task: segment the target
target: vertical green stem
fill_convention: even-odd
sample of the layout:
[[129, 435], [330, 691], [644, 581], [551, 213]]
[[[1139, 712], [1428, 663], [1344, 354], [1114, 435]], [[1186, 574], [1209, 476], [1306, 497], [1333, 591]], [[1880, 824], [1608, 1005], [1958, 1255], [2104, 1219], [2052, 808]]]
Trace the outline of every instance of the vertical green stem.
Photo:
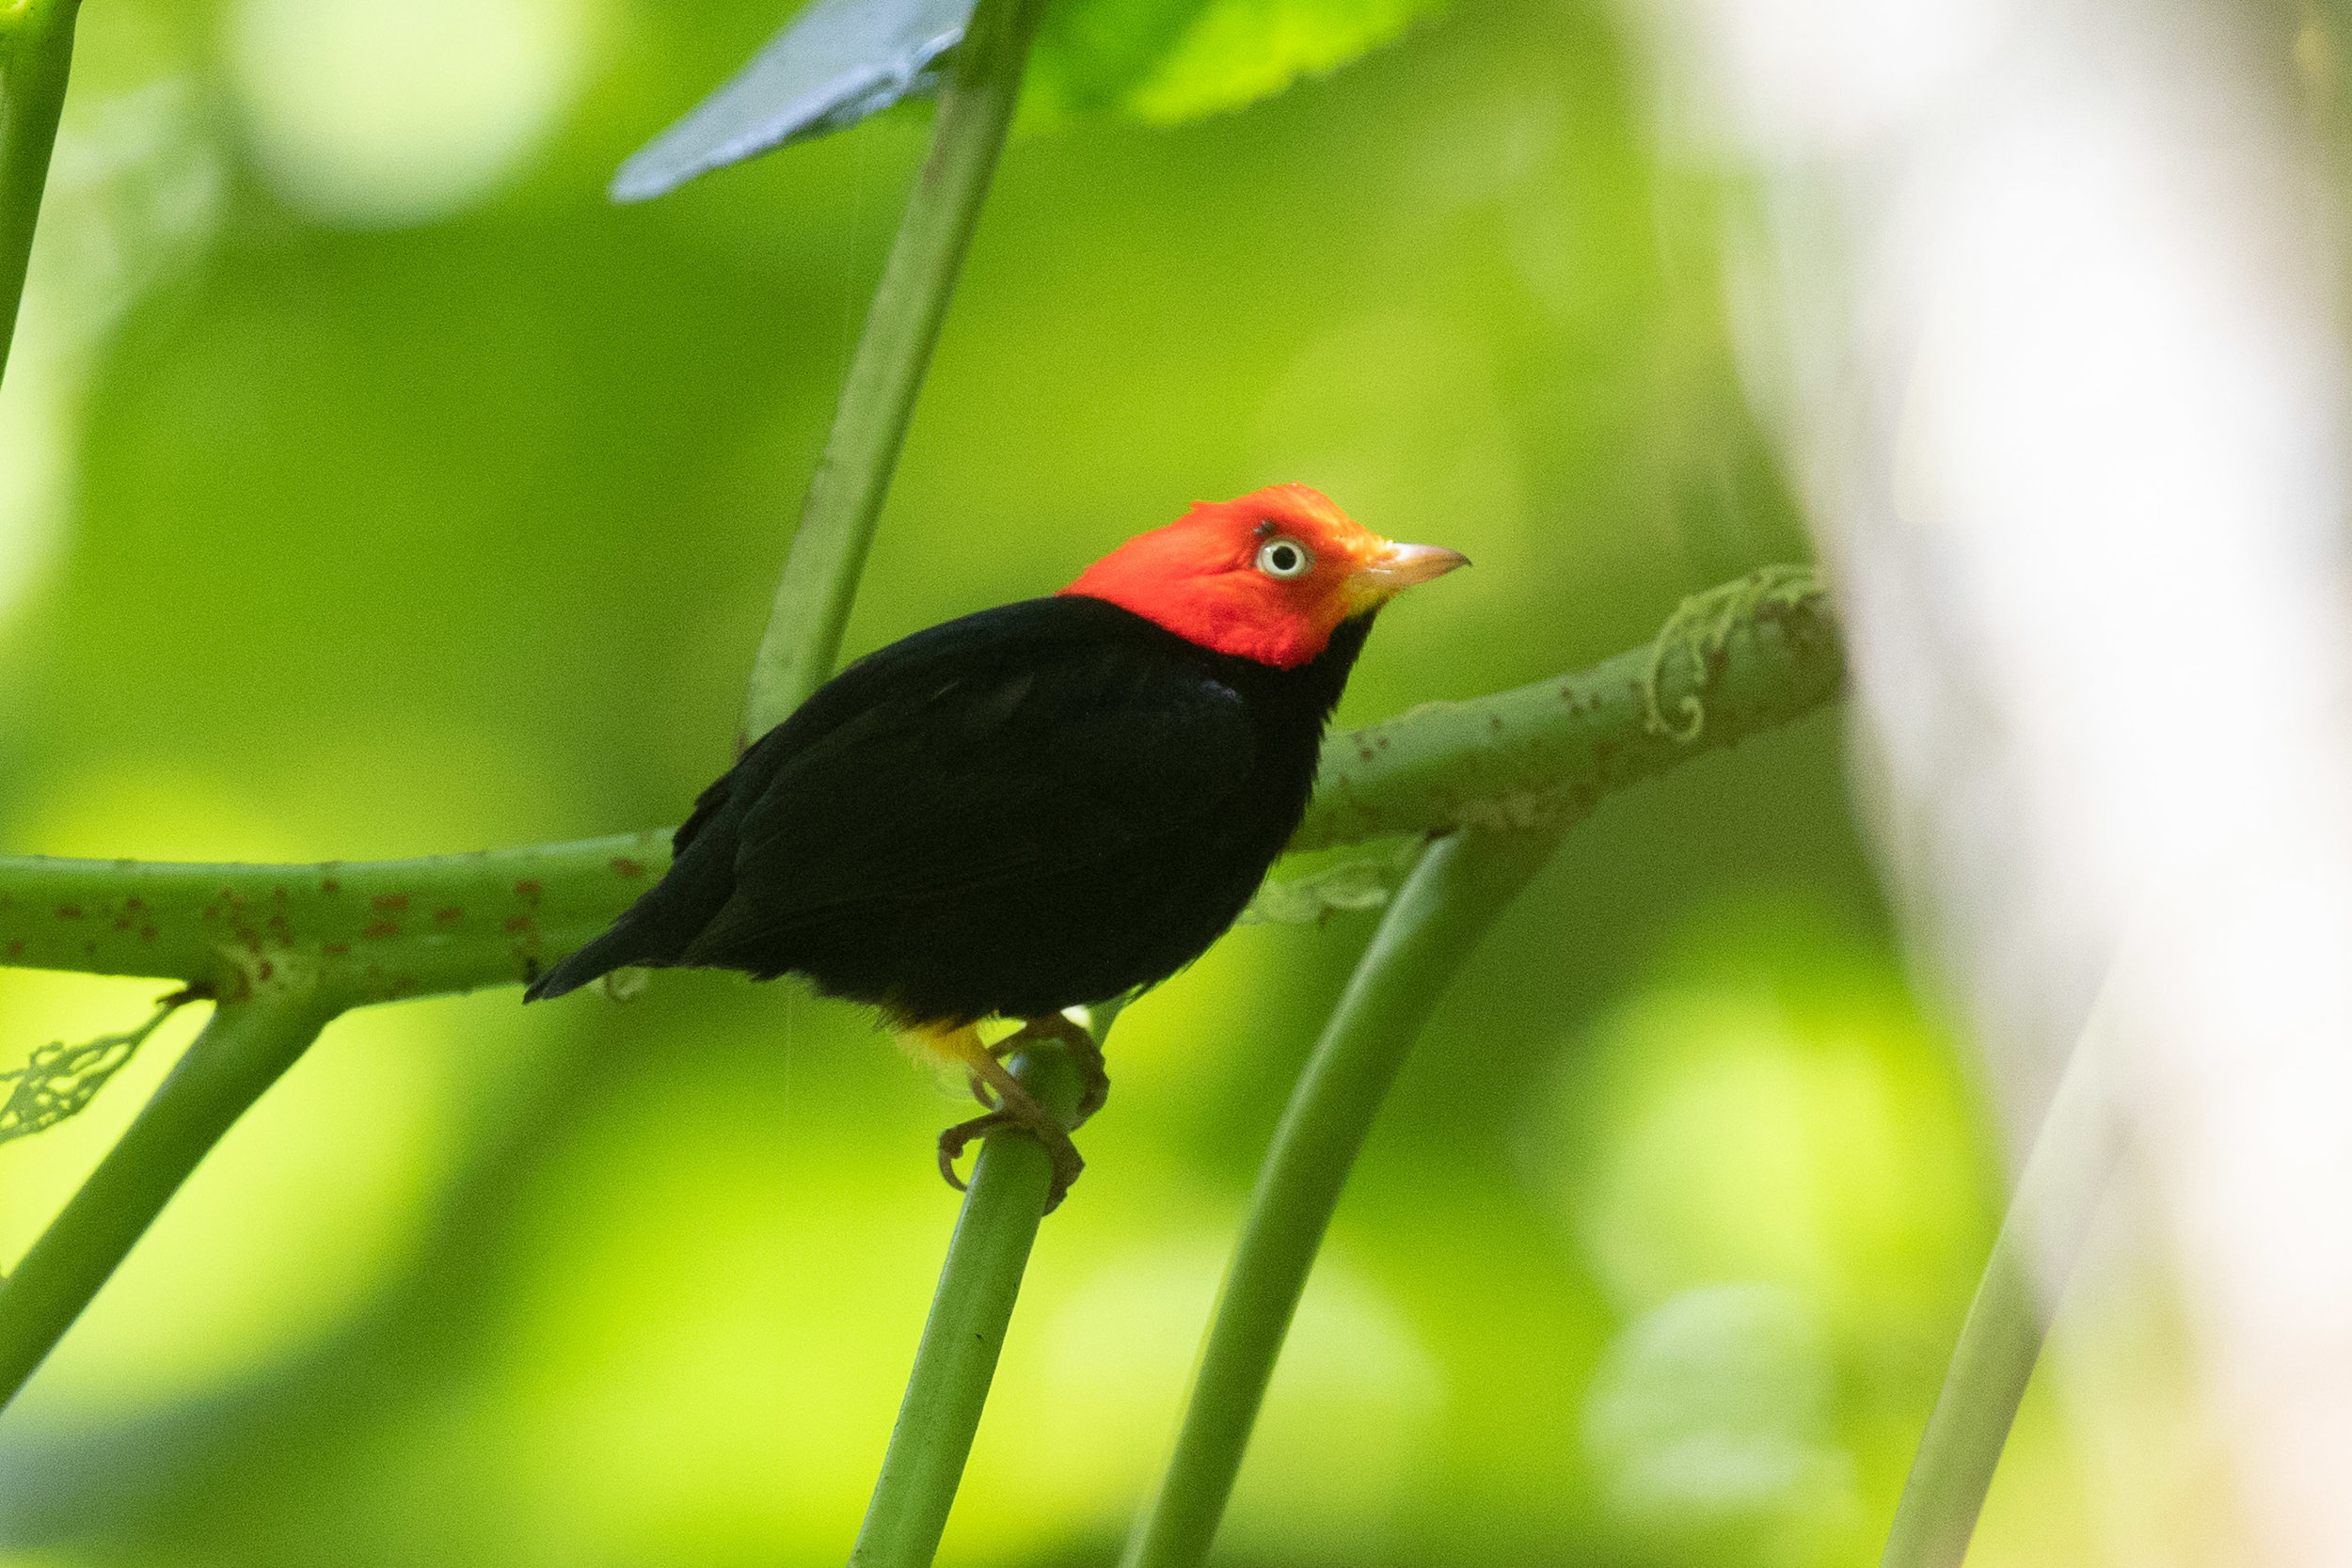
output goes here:
[[910, 198], [866, 324], [757, 652], [743, 720], [743, 742], [755, 740], [797, 707], [832, 673], [865, 561], [920, 388], [1015, 107], [1022, 76], [1046, 0], [981, 0], [951, 61], [952, 76], [942, 93], [930, 154]]
[[0, 1405], [11, 1401], [209, 1150], [249, 1106], [301, 1055], [333, 1013], [307, 991], [220, 1005], [151, 1099], [0, 1288]]
[[1547, 859], [1555, 835], [1467, 832], [1436, 843], [1399, 892], [1356, 971], [1289, 1102], [1257, 1184], [1215, 1314], [1172, 1457], [1123, 1560], [1126, 1568], [1190, 1568], [1205, 1560], [1232, 1491], [1267, 1384], [1344, 1181], [1399, 1069], [1451, 979], [1506, 905]]
[[67, 87], [79, 0], [0, 0], [0, 373], [4, 373], [13, 336], [46, 179]]
[[[978, 0], [941, 97], [930, 155], [912, 193], [866, 324], [755, 661], [741, 729], [745, 745], [782, 721], [830, 675], [912, 412], [1010, 123], [1029, 51], [1047, 0]], [[922, 1568], [932, 1560], [968, 1457], [1052, 1180], [1049, 1156], [1031, 1137], [1008, 1132], [983, 1142], [885, 1458], [850, 1561], [860, 1568]], [[1016, 1060], [1012, 1070], [1049, 1111], [1067, 1120], [1080, 1092], [1074, 1070], [1058, 1052], [1033, 1052]]]
[[1882, 1568], [1961, 1568], [2018, 1408], [2042, 1348], [2053, 1314], [2126, 1141], [2124, 1125], [2106, 1096], [2101, 1075], [2106, 1024], [2104, 1011], [2094, 1010], [2054, 1096], [1981, 1277], [1898, 1507], [1881, 1561]]
[[[927, 1568], [933, 1560], [985, 1403], [1051, 1183], [1051, 1160], [1043, 1147], [1026, 1133], [1009, 1130], [985, 1139], [948, 1250], [899, 1413], [850, 1562], [852, 1568]], [[1045, 1109], [1065, 1123], [1074, 1113], [1080, 1090], [1077, 1072], [1057, 1046], [1016, 1056], [1011, 1070]]]

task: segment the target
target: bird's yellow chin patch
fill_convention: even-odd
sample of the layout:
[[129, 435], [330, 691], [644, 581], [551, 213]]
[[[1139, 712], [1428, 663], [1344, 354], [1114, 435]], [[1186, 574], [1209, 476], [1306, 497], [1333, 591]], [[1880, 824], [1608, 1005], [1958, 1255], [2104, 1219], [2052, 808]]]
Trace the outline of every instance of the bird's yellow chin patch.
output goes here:
[[1012, 1021], [991, 1019], [978, 1023], [955, 1026], [891, 1022], [892, 1033], [901, 1050], [917, 1064], [945, 1073], [968, 1069], [980, 1060], [993, 1061], [988, 1046], [1018, 1031], [1020, 1024]]
[[1378, 609], [1401, 592], [1401, 585], [1387, 583], [1360, 571], [1345, 578], [1340, 586], [1340, 598], [1343, 611], [1339, 619], [1343, 620]]

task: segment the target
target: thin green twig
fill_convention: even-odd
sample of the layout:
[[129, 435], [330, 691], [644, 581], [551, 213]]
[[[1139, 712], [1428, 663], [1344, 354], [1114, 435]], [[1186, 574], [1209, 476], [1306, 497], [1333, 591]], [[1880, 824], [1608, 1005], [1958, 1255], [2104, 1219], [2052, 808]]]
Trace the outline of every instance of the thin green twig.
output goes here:
[[305, 988], [220, 1006], [132, 1124], [0, 1287], [0, 1406], [13, 1398], [190, 1174], [234, 1121], [300, 1056], [332, 1015], [334, 1007]]
[[812, 483], [755, 662], [740, 734], [745, 746], [787, 716], [832, 673], [866, 554], [931, 355], [1004, 142], [1045, 0], [981, 0], [951, 61], [951, 76], [941, 97], [930, 151], [909, 200], [847, 378], [832, 431]]
[[2126, 1142], [2126, 1128], [2108, 1095], [2104, 1075], [2107, 1014], [2102, 1006], [2084, 1029], [2047, 1112], [1971, 1304], [1890, 1528], [1881, 1568], [1961, 1568], [2008, 1437], [2066, 1284]]
[[1462, 832], [1434, 845], [1394, 898], [1295, 1089], [1261, 1173], [1215, 1314], [1171, 1459], [1122, 1560], [1125, 1568], [1187, 1568], [1205, 1560], [1232, 1488], [1265, 1389], [1343, 1184], [1399, 1068], [1454, 975], [1501, 912], [1547, 859], [1559, 831], [1545, 828], [1528, 832]]
[[0, 4], [0, 373], [4, 373], [13, 337], [51, 158], [68, 83], [79, 0], [14, 0]]
[[[852, 1568], [928, 1568], [937, 1551], [984, 1406], [1051, 1184], [1051, 1159], [1042, 1146], [1024, 1132], [1007, 1131], [985, 1139], [955, 1228], [886, 1454], [850, 1561]], [[1074, 1113], [1080, 1090], [1078, 1074], [1060, 1047], [1022, 1053], [1009, 1066], [1041, 1106], [1066, 1123]], [[1109, 1026], [1106, 1013], [1094, 1023], [1098, 1043]]]

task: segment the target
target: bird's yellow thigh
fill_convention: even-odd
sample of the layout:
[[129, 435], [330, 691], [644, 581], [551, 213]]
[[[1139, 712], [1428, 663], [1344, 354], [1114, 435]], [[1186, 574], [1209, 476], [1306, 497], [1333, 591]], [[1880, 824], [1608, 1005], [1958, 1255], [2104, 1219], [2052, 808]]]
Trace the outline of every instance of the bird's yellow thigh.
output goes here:
[[977, 1069], [980, 1063], [995, 1064], [975, 1024], [950, 1028], [917, 1026], [895, 1030], [897, 1042], [914, 1061], [941, 1069]]

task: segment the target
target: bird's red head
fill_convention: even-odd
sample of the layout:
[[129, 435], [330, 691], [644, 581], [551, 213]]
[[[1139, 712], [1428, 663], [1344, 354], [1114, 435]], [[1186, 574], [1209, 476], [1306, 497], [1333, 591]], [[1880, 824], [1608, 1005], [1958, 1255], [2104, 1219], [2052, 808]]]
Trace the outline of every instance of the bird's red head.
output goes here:
[[1289, 670], [1315, 658], [1343, 620], [1375, 610], [1400, 590], [1469, 562], [1453, 550], [1390, 542], [1359, 526], [1320, 492], [1302, 484], [1280, 484], [1224, 503], [1196, 502], [1185, 517], [1131, 539], [1089, 567], [1063, 593], [1102, 598], [1135, 612], [1199, 645]]

